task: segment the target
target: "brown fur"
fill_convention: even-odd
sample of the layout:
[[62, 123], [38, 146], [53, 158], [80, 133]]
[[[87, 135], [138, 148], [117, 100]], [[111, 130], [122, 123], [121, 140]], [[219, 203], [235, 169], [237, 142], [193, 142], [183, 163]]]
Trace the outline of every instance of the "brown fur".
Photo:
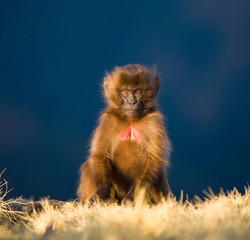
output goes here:
[[[165, 167], [168, 163], [171, 144], [167, 136], [162, 115], [157, 109], [155, 100], [159, 87], [159, 79], [154, 72], [140, 65], [127, 65], [123, 67], [116, 67], [113, 72], [107, 74], [103, 85], [108, 106], [106, 110], [102, 113], [97, 129], [95, 130], [91, 144], [90, 155], [87, 161], [82, 164], [80, 171], [81, 174], [79, 187], [77, 192], [79, 199], [85, 202], [88, 200], [93, 201], [98, 197], [105, 202], [109, 197], [111, 188], [115, 188], [115, 197], [122, 201], [133, 201], [134, 192], [136, 187], [145, 186], [150, 194], [153, 202], [157, 203], [162, 195], [166, 197], [170, 191], [168, 183], [165, 174]], [[143, 112], [140, 117], [130, 118], [121, 110], [122, 102], [120, 95], [121, 88], [128, 86], [143, 88]], [[141, 133], [141, 140], [137, 141], [127, 140], [123, 141], [119, 140], [120, 133], [129, 126], [132, 121], [134, 127]]]

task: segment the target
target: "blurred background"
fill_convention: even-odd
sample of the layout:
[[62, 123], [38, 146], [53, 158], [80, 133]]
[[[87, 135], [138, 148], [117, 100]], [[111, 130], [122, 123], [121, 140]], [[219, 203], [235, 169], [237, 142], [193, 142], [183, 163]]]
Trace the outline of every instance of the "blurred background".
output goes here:
[[104, 105], [101, 93], [101, 82], [106, 70], [112, 70], [114, 66], [135, 63], [143, 64], [150, 67], [156, 65], [161, 78], [161, 87], [158, 98], [161, 111], [167, 116], [167, 126], [173, 145], [171, 164], [168, 173], [171, 187], [175, 195], [179, 196], [181, 190], [191, 198], [196, 194], [202, 196], [202, 191], [210, 186], [217, 194], [221, 186], [224, 190], [236, 187], [242, 192], [250, 179], [250, 71], [249, 65], [250, 51], [250, 3], [246, 0], [234, 0], [129, 1], [94, 1], [60, 0], [22, 1], [0, 1], [0, 172], [6, 168], [4, 178], [8, 181], [9, 188], [14, 188], [6, 197], [10, 198], [22, 195], [26, 198], [38, 199], [47, 196], [62, 200], [75, 198], [79, 167], [88, 155], [88, 145], [91, 134], [96, 125], [98, 116]]

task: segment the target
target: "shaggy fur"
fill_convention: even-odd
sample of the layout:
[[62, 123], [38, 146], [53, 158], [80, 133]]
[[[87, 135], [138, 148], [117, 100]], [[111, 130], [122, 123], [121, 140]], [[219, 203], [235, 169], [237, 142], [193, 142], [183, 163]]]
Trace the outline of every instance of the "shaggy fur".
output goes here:
[[[82, 166], [80, 170], [81, 174], [79, 187], [77, 192], [80, 199], [85, 203], [87, 200], [94, 201], [97, 197], [104, 201], [109, 198], [111, 189], [115, 189], [115, 197], [120, 201], [133, 201], [134, 193], [137, 187], [145, 186], [152, 201], [156, 204], [160, 199], [161, 195], [166, 197], [170, 190], [165, 174], [165, 167], [169, 161], [169, 154], [171, 147], [164, 125], [163, 116], [157, 109], [155, 100], [159, 87], [159, 77], [152, 71], [140, 65], [127, 65], [123, 67], [116, 67], [113, 72], [107, 74], [104, 80], [103, 86], [108, 106], [101, 116], [99, 122], [97, 129], [95, 130], [91, 144], [90, 155], [88, 159]], [[140, 99], [142, 106], [141, 116], [132, 118], [127, 116], [122, 109], [123, 101], [121, 97], [121, 90], [128, 88], [142, 89], [143, 94]], [[128, 140], [121, 140], [120, 135], [130, 127], [138, 138], [134, 136]]]

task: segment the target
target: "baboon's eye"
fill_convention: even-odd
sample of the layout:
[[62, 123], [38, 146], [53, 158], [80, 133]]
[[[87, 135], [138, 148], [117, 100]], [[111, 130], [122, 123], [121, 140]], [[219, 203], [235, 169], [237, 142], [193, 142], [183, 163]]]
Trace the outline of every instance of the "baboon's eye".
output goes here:
[[136, 94], [140, 94], [141, 92], [141, 90], [137, 90], [136, 93]]
[[124, 90], [122, 91], [124, 94], [128, 94], [130, 92], [128, 90]]

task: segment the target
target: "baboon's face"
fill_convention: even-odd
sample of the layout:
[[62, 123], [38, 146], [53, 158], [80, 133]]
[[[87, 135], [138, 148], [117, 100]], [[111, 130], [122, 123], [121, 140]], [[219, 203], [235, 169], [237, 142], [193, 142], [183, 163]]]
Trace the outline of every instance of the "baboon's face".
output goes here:
[[123, 67], [118, 67], [112, 72], [107, 74], [104, 80], [103, 84], [105, 96], [107, 100], [109, 107], [115, 109], [120, 109], [127, 117], [132, 118], [140, 118], [155, 110], [156, 108], [156, 103], [155, 99], [158, 92], [159, 86], [159, 77], [152, 71], [140, 65], [127, 65]]
[[120, 93], [120, 95], [122, 99], [122, 109], [125, 114], [129, 117], [139, 117], [142, 115], [143, 109], [143, 100], [142, 102], [143, 94], [143, 90], [139, 87], [125, 87]]

